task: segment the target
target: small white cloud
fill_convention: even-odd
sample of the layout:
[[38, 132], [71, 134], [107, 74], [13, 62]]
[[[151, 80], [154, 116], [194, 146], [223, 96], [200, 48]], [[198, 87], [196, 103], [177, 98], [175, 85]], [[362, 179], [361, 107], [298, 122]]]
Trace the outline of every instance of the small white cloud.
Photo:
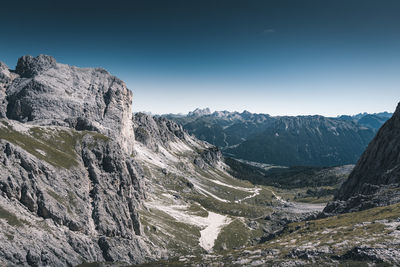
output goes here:
[[264, 29], [263, 32], [263, 34], [270, 34], [275, 33], [275, 29], [271, 28], [267, 28], [269, 29]]

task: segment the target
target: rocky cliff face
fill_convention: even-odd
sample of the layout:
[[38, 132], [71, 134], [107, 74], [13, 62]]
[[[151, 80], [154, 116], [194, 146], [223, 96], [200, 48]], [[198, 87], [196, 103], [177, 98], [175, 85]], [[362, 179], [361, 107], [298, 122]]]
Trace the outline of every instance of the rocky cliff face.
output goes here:
[[78, 130], [86, 130], [97, 131], [111, 137], [121, 143], [123, 149], [128, 153], [132, 152], [134, 139], [132, 121], [132, 93], [121, 80], [100, 68], [81, 68], [57, 63], [54, 58], [44, 55], [36, 57], [27, 56], [21, 57], [18, 61], [15, 72], [11, 75], [5, 70], [1, 71], [5, 81], [9, 81], [18, 74], [6, 88], [7, 100], [6, 112], [8, 118], [22, 122], [31, 122], [42, 125], [56, 125], [72, 127]]
[[132, 117], [132, 95], [123, 82], [102, 69], [84, 69], [57, 63], [52, 57], [42, 55], [35, 58], [28, 56], [20, 58], [15, 71], [10, 71], [4, 63], [0, 64], [0, 146], [0, 243], [0, 264], [42, 266], [71, 266], [84, 262], [94, 262], [117, 261], [133, 263], [143, 262], [145, 258], [158, 253], [150, 250], [140, 222], [138, 211], [145, 196], [143, 170], [132, 157], [134, 142], [134, 133]]
[[362, 155], [354, 169], [347, 180], [343, 184], [335, 198], [335, 201], [329, 204], [324, 211], [331, 213], [354, 211], [378, 206], [382, 206], [400, 202], [400, 103], [393, 116], [383, 125]]
[[5, 118], [6, 116], [7, 106], [6, 91], [8, 87], [9, 87], [11, 83], [18, 75], [10, 71], [7, 66], [2, 62], [0, 62], [0, 118]]

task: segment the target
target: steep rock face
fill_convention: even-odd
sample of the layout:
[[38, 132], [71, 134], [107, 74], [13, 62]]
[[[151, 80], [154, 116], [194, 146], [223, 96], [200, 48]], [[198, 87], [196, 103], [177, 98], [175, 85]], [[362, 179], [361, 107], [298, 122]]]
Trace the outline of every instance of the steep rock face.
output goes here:
[[0, 64], [0, 227], [0, 264], [40, 266], [72, 266], [85, 262], [97, 262], [114, 261], [130, 263], [140, 263], [159, 252], [149, 249], [148, 240], [143, 234], [138, 212], [145, 197], [143, 168], [131, 156], [135, 140], [132, 117], [132, 94], [122, 81], [101, 69], [84, 69], [57, 63], [53, 57], [41, 55], [35, 58], [28, 56], [20, 58], [15, 71], [10, 71], [5, 64]]
[[[34, 266], [49, 265], [57, 266], [74, 265], [87, 261], [118, 261], [134, 263], [141, 263], [150, 253], [143, 237], [139, 217], [137, 211], [144, 196], [143, 183], [143, 170], [135, 161], [124, 153], [119, 143], [113, 141], [107, 137], [93, 132], [79, 132], [61, 126], [31, 127], [3, 119], [0, 123], [0, 218], [13, 218], [15, 219], [0, 222], [2, 230], [0, 236], [9, 238], [1, 240], [0, 259], [4, 259], [13, 264], [26, 264]], [[45, 260], [39, 255], [46, 255]], [[9, 215], [4, 217], [4, 212]]]
[[172, 141], [176, 138], [183, 140], [185, 140], [185, 136], [186, 134], [181, 126], [174, 122], [166, 119], [162, 117], [153, 117], [149, 115], [142, 113], [136, 113], [133, 118], [135, 131], [135, 136], [136, 140], [142, 143], [151, 149], [156, 150], [158, 143], [168, 147], [168, 142]]
[[7, 117], [22, 122], [30, 122], [34, 121], [43, 125], [56, 125], [71, 126], [78, 130], [94, 130], [112, 137], [120, 142], [124, 150], [128, 153], [132, 152], [134, 139], [132, 123], [132, 93], [121, 80], [100, 68], [79, 68], [57, 63], [53, 57], [41, 55], [37, 57], [25, 56], [18, 60], [16, 72], [20, 77], [13, 80], [6, 90], [8, 103], [7, 108]]
[[0, 61], [0, 118], [5, 118], [6, 116], [7, 105], [6, 92], [7, 88], [9, 87], [11, 83], [18, 75], [12, 72], [8, 69], [7, 65]]
[[400, 106], [399, 104], [392, 118], [383, 125], [362, 155], [354, 169], [347, 180], [343, 184], [335, 198], [335, 202], [330, 203], [325, 209], [325, 212], [341, 212], [352, 211], [395, 203], [400, 201], [400, 193], [399, 189], [400, 179]]

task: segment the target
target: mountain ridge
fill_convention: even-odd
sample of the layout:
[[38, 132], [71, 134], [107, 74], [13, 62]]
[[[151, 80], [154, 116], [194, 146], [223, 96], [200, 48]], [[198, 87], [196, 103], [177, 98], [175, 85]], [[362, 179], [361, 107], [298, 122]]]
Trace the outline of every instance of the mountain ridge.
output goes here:
[[[210, 113], [205, 115], [190, 116], [166, 115], [166, 117], [179, 123], [190, 133], [200, 139], [211, 143], [221, 148], [225, 155], [235, 158], [271, 164], [294, 166], [298, 165], [307, 166], [331, 166], [349, 164], [355, 164], [358, 158], [378, 129], [388, 118], [389, 113], [372, 114], [365, 114], [332, 118], [318, 115], [302, 116], [271, 116], [267, 114], [259, 114], [247, 112], [231, 112], [223, 111]], [[289, 129], [289, 125], [294, 125], [293, 130]], [[342, 134], [336, 130], [332, 128], [338, 129]], [[357, 140], [355, 144], [352, 143]]]

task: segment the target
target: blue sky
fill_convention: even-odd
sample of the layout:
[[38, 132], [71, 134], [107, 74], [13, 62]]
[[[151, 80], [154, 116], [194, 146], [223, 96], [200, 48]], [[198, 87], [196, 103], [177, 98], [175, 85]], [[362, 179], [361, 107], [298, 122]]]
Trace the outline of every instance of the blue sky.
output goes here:
[[85, 67], [101, 66], [123, 79], [134, 93], [134, 110], [156, 113], [185, 113], [198, 107], [209, 107], [213, 110], [248, 111], [276, 115], [319, 114], [331, 116], [364, 112], [393, 111], [400, 99], [400, 1], [387, 0], [339, 0], [333, 1], [323, 0], [235, 1], [194, 1], [116, 1], [68, 1], [55, 3], [51, 1], [10, 1], [2, 4], [2, 33], [0, 37], [0, 59], [14, 69], [18, 56], [44, 54], [52, 55], [60, 62]]

